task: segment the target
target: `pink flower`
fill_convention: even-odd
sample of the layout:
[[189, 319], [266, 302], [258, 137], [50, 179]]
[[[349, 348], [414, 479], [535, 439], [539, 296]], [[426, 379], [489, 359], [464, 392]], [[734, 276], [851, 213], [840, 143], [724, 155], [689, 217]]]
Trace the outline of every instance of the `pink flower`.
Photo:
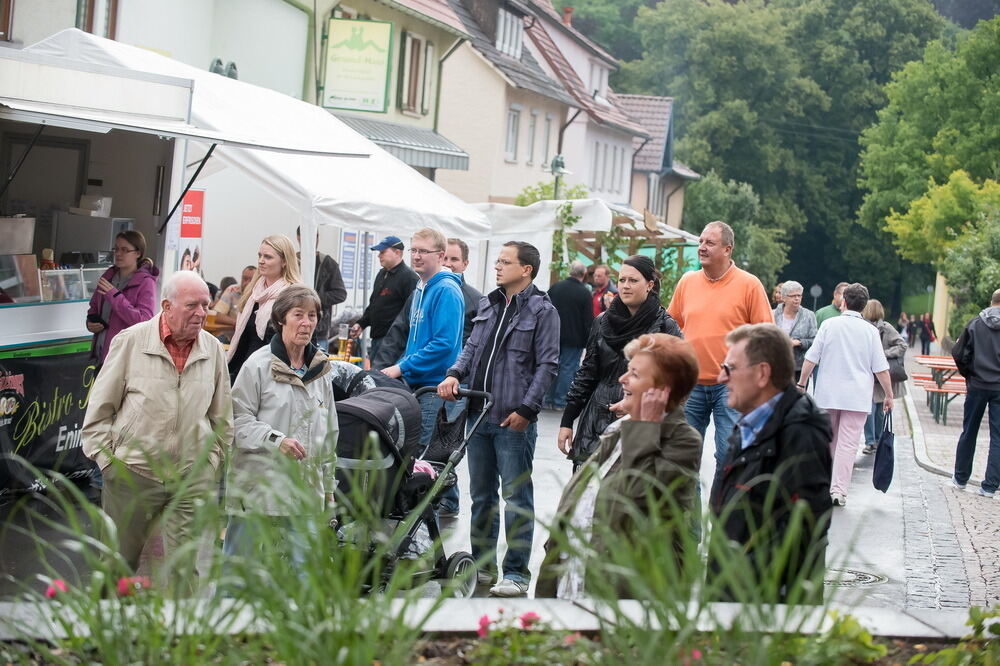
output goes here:
[[64, 580], [60, 579], [53, 579], [51, 583], [46, 589], [45, 596], [50, 599], [55, 598], [58, 594], [63, 593], [68, 591], [68, 587]]
[[117, 594], [122, 597], [134, 595], [138, 591], [152, 586], [149, 578], [136, 576], [137, 577], [124, 577], [119, 579], [117, 585]]
[[519, 617], [521, 627], [524, 629], [529, 629], [536, 623], [540, 620], [540, 616], [536, 613], [532, 611], [528, 611]]
[[483, 614], [479, 619], [479, 627], [476, 633], [481, 638], [485, 638], [489, 633], [489, 627], [491, 622], [487, 614]]
[[580, 632], [574, 632], [565, 636], [563, 640], [564, 645], [569, 646], [573, 645], [576, 641], [583, 637]]
[[694, 660], [701, 660], [702, 658], [702, 653], [700, 650], [696, 649], [692, 649], [691, 655]]

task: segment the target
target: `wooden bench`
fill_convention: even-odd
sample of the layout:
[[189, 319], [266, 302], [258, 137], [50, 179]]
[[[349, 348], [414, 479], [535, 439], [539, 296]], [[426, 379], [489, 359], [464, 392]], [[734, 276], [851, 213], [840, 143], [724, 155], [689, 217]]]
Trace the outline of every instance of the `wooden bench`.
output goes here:
[[938, 387], [933, 381], [924, 382], [917, 382], [928, 393], [928, 401], [932, 411], [935, 421], [947, 426], [947, 416], [948, 408], [951, 403], [957, 396], [966, 394], [966, 388], [964, 380], [960, 382], [948, 381], [942, 387]]

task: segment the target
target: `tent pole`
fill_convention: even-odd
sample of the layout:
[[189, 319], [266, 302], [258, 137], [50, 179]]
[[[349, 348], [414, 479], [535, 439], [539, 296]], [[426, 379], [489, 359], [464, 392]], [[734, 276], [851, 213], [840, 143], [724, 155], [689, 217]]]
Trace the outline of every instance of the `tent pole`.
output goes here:
[[184, 197], [193, 185], [195, 181], [216, 148], [217, 144], [213, 143], [200, 163], [198, 167], [185, 187], [158, 230], [157, 234], [161, 235], [172, 216], [183, 200]]
[[37, 142], [46, 125], [40, 125], [14, 167], [8, 176], [0, 192], [0, 200], [1, 200], [19, 171], [27, 157]]

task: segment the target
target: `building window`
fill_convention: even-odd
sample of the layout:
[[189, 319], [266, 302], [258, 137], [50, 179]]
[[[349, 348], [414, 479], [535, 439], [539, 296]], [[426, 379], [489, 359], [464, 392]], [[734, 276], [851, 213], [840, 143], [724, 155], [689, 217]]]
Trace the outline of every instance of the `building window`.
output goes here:
[[431, 78], [432, 64], [427, 61], [433, 58], [433, 46], [420, 36], [404, 31], [402, 35], [401, 64], [399, 75], [399, 107], [404, 112], [428, 114], [429, 110], [429, 95], [428, 91]]
[[434, 45], [426, 42], [424, 50], [424, 64], [423, 81], [421, 95], [421, 114], [427, 115], [431, 112], [430, 104], [434, 67], [436, 63]]
[[530, 112], [527, 142], [527, 156], [526, 163], [530, 165], [534, 164], [535, 154], [535, 144], [538, 113], [537, 109]]
[[505, 160], [512, 162], [516, 162], [517, 158], [517, 151], [519, 135], [520, 111], [518, 108], [511, 108], [508, 110], [506, 139], [505, 150]]
[[12, 41], [13, 8], [14, 0], [0, 0], [0, 41]]
[[598, 179], [599, 171], [599, 142], [595, 142], [592, 152], [591, 169], [591, 189], [595, 190], [599, 189], [599, 183]]
[[503, 9], [499, 9], [497, 22], [495, 46], [499, 51], [516, 59], [520, 59], [522, 50], [523, 38], [523, 23], [521, 17]]
[[543, 161], [542, 165], [543, 167], [548, 165], [550, 161], [550, 148], [552, 124], [552, 114], [546, 114], [543, 139]]
[[614, 149], [614, 163], [612, 189], [616, 192], [621, 192], [621, 184], [623, 149], [617, 146]]
[[606, 98], [608, 78], [608, 69], [604, 66], [596, 61], [590, 61], [589, 93], [602, 102], [607, 102]]

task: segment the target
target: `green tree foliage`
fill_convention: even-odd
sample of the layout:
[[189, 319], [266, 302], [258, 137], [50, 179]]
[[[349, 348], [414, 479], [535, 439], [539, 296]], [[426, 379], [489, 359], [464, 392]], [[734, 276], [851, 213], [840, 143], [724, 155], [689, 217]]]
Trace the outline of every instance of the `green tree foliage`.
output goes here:
[[683, 226], [696, 234], [708, 223], [715, 220], [724, 220], [733, 227], [736, 240], [733, 257], [736, 264], [756, 275], [764, 284], [773, 285], [777, 280], [777, 275], [787, 262], [788, 246], [782, 240], [784, 234], [782, 230], [762, 226], [760, 222], [761, 203], [760, 199], [749, 184], [730, 180], [725, 182], [715, 171], [710, 171], [705, 177], [686, 187]]
[[946, 182], [955, 170], [962, 169], [976, 182], [1000, 177], [1000, 22], [999, 18], [979, 25], [959, 42], [957, 50], [951, 51], [939, 42], [928, 47], [922, 60], [907, 65], [887, 87], [888, 105], [878, 113], [878, 122], [863, 134], [861, 184], [867, 191], [860, 212], [861, 221], [872, 228], [881, 228], [892, 211], [903, 213], [932, 186]]
[[912, 202], [907, 213], [892, 212], [887, 219], [887, 227], [896, 237], [896, 242], [904, 256], [915, 261], [939, 265], [952, 245], [975, 224], [986, 211], [1000, 209], [1000, 184], [992, 180], [986, 180], [982, 186], [977, 185], [965, 171], [960, 170], [953, 173], [946, 184], [932, 187], [925, 195]]
[[[543, 181], [533, 185], [527, 186], [515, 197], [514, 204], [520, 206], [527, 206], [542, 200], [549, 200], [554, 199], [554, 181]], [[560, 189], [560, 199], [579, 199], [587, 197], [588, 192], [587, 188], [582, 185], [577, 185], [568, 187], [563, 183]]]
[[640, 8], [636, 24], [643, 41], [643, 59], [624, 64], [618, 89], [676, 97], [677, 155], [699, 171], [715, 170], [722, 179], [749, 183], [761, 199], [760, 217], [790, 245], [790, 264], [784, 275], [806, 282], [821, 282], [831, 288], [841, 277], [862, 281], [889, 302], [899, 298], [899, 277], [903, 269], [887, 234], [875, 227], [866, 230], [856, 225], [856, 211], [862, 200], [857, 184], [860, 132], [876, 120], [875, 112], [885, 101], [884, 85], [903, 64], [920, 56], [926, 43], [939, 36], [943, 23], [927, 0], [864, 0], [837, 4], [822, 0], [752, 0], [731, 4], [718, 0], [666, 0], [652, 9]]
[[640, 7], [652, 7], [656, 4], [655, 0], [573, 0], [572, 5], [574, 9], [572, 20], [574, 26], [597, 43], [605, 47], [617, 58], [627, 61], [640, 58], [642, 54], [642, 46], [635, 24], [635, 18]]
[[950, 319], [950, 333], [955, 339], [969, 319], [989, 304], [993, 292], [1000, 283], [1000, 208], [992, 207], [982, 212], [973, 227], [952, 244], [945, 253], [941, 266], [941, 271], [948, 284], [950, 296], [955, 305], [955, 310]]

